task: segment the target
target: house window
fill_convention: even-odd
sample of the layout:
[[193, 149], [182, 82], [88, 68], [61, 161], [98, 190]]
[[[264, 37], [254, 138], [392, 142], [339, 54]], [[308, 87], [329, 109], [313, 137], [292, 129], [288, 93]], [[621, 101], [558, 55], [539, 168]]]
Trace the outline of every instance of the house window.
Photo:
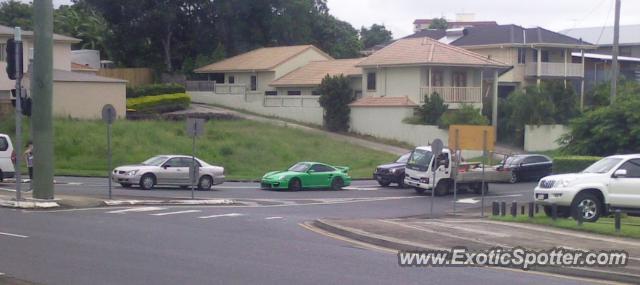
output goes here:
[[362, 91], [360, 90], [355, 90], [354, 93], [355, 98], [358, 99], [362, 98]]
[[[542, 57], [541, 58], [541, 62], [549, 62], [549, 51], [542, 50], [541, 53]], [[538, 52], [536, 51], [534, 51], [533, 56], [533, 61], [536, 62], [538, 61]]]
[[435, 87], [443, 86], [443, 73], [440, 71], [434, 71], [436, 72], [431, 72], [431, 86], [437, 86]]
[[321, 95], [319, 90], [315, 89], [311, 91], [311, 95], [317, 96]]
[[376, 89], [376, 73], [374, 72], [371, 72], [367, 73], [367, 90], [370, 91], [375, 91]]
[[301, 95], [301, 91], [299, 90], [289, 90], [288, 92], [287, 90], [287, 95], [290, 96], [299, 96]]
[[229, 77], [228, 75], [228, 83], [230, 84], [234, 84], [235, 82], [235, 77], [230, 75]]
[[524, 48], [519, 48], [517, 49], [518, 55], [517, 54], [518, 59], [517, 60], [518, 64], [525, 64], [526, 62], [526, 49]]
[[277, 96], [277, 91], [265, 91], [265, 96]]
[[250, 90], [254, 91], [257, 90], [257, 76], [255, 75], [251, 75], [250, 84]]
[[458, 72], [453, 72], [453, 86], [458, 87], [463, 87], [467, 86], [467, 73], [463, 71], [456, 71]]

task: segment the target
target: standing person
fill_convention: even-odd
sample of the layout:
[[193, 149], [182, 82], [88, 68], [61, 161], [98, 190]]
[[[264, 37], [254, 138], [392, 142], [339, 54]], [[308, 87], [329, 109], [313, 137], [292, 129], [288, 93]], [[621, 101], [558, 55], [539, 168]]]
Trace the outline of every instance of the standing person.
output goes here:
[[33, 170], [33, 143], [30, 141], [28, 141], [26, 147], [26, 151], [25, 149], [24, 155], [28, 169], [28, 171], [30, 182], [30, 186], [29, 191], [32, 190]]

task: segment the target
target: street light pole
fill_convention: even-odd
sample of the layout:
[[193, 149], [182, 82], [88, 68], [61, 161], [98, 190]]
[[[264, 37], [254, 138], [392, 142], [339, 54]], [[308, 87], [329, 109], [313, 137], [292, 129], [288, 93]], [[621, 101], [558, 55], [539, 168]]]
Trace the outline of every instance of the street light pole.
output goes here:
[[34, 153], [33, 165], [34, 169], [33, 190], [33, 197], [39, 199], [54, 199], [53, 181], [54, 155], [52, 114], [53, 70], [53, 9], [52, 0], [38, 0], [33, 2], [34, 16], [34, 48], [33, 75], [31, 79], [31, 83], [33, 106], [32, 118]]
[[621, 0], [615, 0], [615, 8], [614, 31], [613, 37], [612, 58], [612, 71], [611, 86], [610, 105], [614, 105], [617, 94], [617, 84], [619, 69], [618, 59], [619, 49], [619, 26], [620, 16]]

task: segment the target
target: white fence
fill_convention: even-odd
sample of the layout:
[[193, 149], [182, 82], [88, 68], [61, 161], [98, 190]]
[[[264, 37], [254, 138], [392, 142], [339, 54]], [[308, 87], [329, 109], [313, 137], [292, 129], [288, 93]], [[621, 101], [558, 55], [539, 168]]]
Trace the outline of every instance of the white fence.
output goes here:
[[[565, 62], [543, 62], [540, 66], [540, 76], [549, 76], [564, 77], [565, 75], [569, 77], [584, 77], [584, 71], [582, 65], [583, 64], [569, 63], [566, 64], [566, 74], [565, 71]], [[537, 70], [538, 66], [537, 63], [527, 63], [525, 68], [525, 72], [526, 76], [537, 76]]]
[[441, 98], [447, 103], [482, 103], [482, 94], [481, 87], [430, 87], [421, 87], [421, 92], [420, 103], [423, 103], [425, 96], [429, 96], [434, 92], [440, 95]]
[[557, 142], [560, 137], [570, 131], [569, 127], [562, 125], [543, 125], [539, 126], [531, 125], [525, 125], [525, 132], [524, 147], [525, 151], [545, 151], [554, 150], [562, 146]]

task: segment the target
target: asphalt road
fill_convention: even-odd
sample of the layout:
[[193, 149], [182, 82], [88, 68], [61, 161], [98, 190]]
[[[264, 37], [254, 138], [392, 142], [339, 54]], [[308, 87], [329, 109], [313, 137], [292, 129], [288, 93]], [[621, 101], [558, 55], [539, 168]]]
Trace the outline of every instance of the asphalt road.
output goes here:
[[[402, 268], [397, 265], [397, 256], [318, 233], [301, 226], [303, 222], [321, 218], [384, 218], [428, 214], [430, 196], [416, 195], [411, 189], [381, 188], [372, 181], [357, 181], [349, 190], [284, 192], [258, 190], [256, 183], [226, 183], [216, 187], [216, 191], [196, 192], [197, 197], [237, 199], [245, 204], [240, 206], [203, 207], [199, 206], [98, 208], [32, 212], [1, 208], [0, 216], [0, 273], [20, 279], [43, 284], [543, 284], [584, 284], [584, 281], [518, 271], [483, 268]], [[56, 186], [57, 193], [82, 193], [98, 197], [106, 195], [105, 179], [60, 177]], [[492, 185], [487, 202], [495, 200], [529, 200], [533, 182], [513, 185]], [[116, 188], [114, 195], [158, 197], [190, 197], [190, 191], [174, 188], [166, 188], [149, 191]], [[463, 194], [459, 196], [458, 210], [478, 207], [478, 195]], [[441, 214], [451, 210], [453, 198], [449, 197], [436, 197], [434, 212]], [[0, 190], [12, 188], [7, 184], [0, 184]]]

